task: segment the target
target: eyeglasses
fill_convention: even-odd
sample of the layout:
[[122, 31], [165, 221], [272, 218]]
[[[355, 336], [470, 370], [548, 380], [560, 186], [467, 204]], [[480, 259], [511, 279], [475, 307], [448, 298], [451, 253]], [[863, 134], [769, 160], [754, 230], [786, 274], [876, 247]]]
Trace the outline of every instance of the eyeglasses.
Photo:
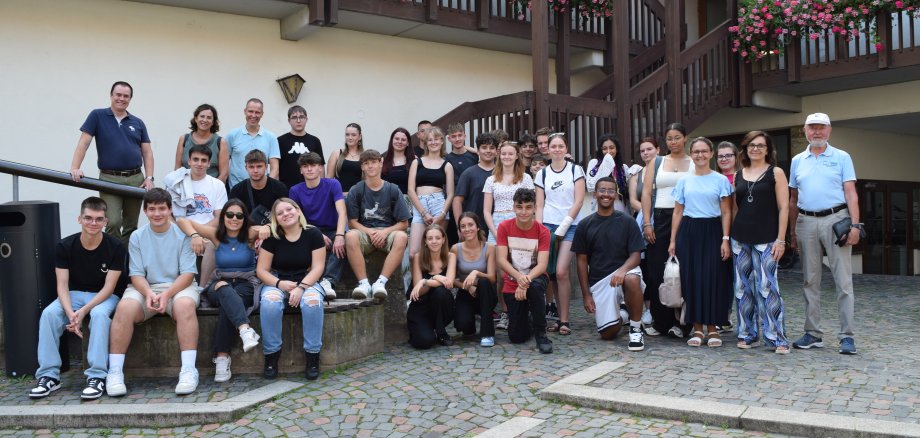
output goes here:
[[691, 155], [703, 155], [711, 153], [711, 151], [707, 150], [694, 150], [696, 151], [691, 151]]
[[88, 224], [104, 224], [107, 220], [107, 218], [103, 216], [102, 217], [82, 216], [81, 219], [84, 222]]
[[735, 155], [733, 154], [728, 154], [724, 155], [719, 155], [717, 156], [718, 160], [728, 160], [735, 157]]
[[227, 219], [236, 219], [241, 220], [245, 218], [245, 215], [241, 212], [225, 212], [224, 215]]
[[759, 144], [752, 143], [747, 145], [748, 149], [760, 149], [764, 150], [767, 149], [767, 144], [763, 143], [757, 143]]
[[297, 116], [293, 116], [288, 119], [295, 121], [307, 120], [307, 116], [301, 115]]
[[596, 193], [601, 194], [603, 194], [612, 195], [617, 193], [617, 191], [614, 187], [610, 189], [596, 189]]

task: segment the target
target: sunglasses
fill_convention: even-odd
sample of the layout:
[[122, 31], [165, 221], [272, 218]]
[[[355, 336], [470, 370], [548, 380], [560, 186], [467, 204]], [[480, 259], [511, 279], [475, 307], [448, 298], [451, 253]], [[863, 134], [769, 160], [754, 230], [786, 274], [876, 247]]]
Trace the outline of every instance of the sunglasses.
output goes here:
[[241, 212], [225, 212], [224, 215], [227, 219], [236, 219], [241, 220], [245, 218], [245, 215]]

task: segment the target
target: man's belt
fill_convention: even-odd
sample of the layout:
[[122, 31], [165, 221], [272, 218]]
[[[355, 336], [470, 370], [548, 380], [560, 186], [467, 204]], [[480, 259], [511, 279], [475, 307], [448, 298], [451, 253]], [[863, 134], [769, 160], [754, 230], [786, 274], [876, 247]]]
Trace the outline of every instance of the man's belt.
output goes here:
[[106, 170], [100, 169], [100, 172], [104, 174], [116, 176], [126, 177], [135, 175], [141, 172], [141, 168], [134, 168], [136, 169], [122, 170]]
[[817, 211], [809, 211], [799, 208], [799, 213], [807, 216], [818, 217], [824, 217], [835, 213], [847, 208], [847, 204], [842, 204], [835, 207], [829, 209]]

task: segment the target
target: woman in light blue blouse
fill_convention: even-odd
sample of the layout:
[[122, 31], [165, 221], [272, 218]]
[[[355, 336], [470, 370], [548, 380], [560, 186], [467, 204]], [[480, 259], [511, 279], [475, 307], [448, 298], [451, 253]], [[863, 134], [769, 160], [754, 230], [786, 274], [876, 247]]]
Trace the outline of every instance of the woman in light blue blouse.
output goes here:
[[725, 325], [732, 298], [732, 267], [729, 261], [731, 254], [729, 233], [731, 218], [731, 197], [733, 189], [726, 177], [710, 168], [713, 151], [712, 142], [703, 136], [691, 141], [690, 155], [695, 167], [690, 175], [678, 181], [673, 191], [675, 206], [672, 219], [671, 242], [668, 251], [671, 256], [676, 255], [680, 264], [681, 288], [686, 308], [684, 322], [693, 324], [693, 331], [687, 344], [694, 347], [700, 346], [704, 340], [703, 325], [709, 334], [706, 342], [709, 347], [719, 347], [723, 344], [715, 325]]

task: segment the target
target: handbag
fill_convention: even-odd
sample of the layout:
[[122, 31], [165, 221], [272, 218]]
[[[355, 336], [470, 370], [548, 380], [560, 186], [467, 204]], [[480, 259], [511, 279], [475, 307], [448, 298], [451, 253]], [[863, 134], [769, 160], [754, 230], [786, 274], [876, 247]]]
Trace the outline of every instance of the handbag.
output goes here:
[[672, 256], [666, 261], [664, 270], [663, 281], [659, 288], [659, 298], [662, 304], [669, 308], [681, 308], [684, 303], [682, 296], [680, 278], [680, 266], [676, 256]]
[[[836, 238], [835, 242], [837, 246], [842, 247], [846, 245], [849, 233], [852, 226], [851, 217], [845, 217], [832, 225], [832, 229], [833, 233]], [[866, 236], [865, 230], [860, 229], [860, 238], [864, 239]]]

